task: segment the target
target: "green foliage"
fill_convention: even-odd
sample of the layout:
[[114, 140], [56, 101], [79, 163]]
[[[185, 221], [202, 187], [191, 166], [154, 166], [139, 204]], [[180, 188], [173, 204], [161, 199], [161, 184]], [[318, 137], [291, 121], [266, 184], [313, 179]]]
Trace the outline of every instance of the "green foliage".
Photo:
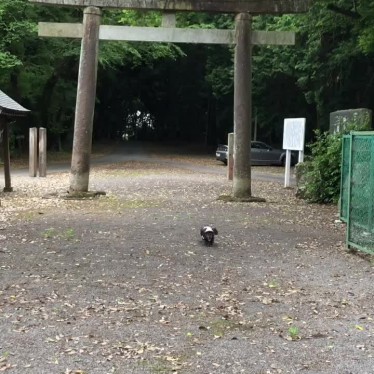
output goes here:
[[128, 26], [139, 26], [156, 27], [161, 25], [161, 19], [162, 17], [160, 12], [152, 11], [144, 11], [128, 10], [124, 10], [119, 13], [118, 22], [123, 25]]
[[24, 43], [30, 40], [30, 36], [35, 32], [35, 25], [26, 18], [25, 19], [24, 14], [29, 14], [31, 7], [22, 0], [2, 0], [0, 4], [0, 69], [10, 69], [22, 65], [22, 61], [21, 57], [25, 50], [25, 45]]
[[360, 20], [358, 27], [357, 25], [359, 41], [359, 45], [363, 52], [368, 55], [372, 55], [374, 52], [374, 35], [373, 31], [374, 25], [374, 8], [372, 0], [361, 0], [359, 4], [358, 11], [361, 17]]
[[326, 203], [337, 202], [340, 191], [341, 148], [342, 136], [339, 134], [334, 135], [326, 133], [323, 133], [318, 130], [316, 132], [316, 141], [308, 147], [311, 149], [311, 160], [305, 162], [305, 172], [304, 176], [305, 184], [303, 190], [303, 197], [311, 202], [322, 203]]
[[341, 164], [342, 158], [341, 154], [342, 150], [342, 142], [343, 134], [348, 133], [353, 130], [363, 130], [367, 129], [367, 125], [363, 126], [359, 125], [349, 125], [344, 133], [330, 134], [326, 132], [322, 133], [319, 129], [315, 131], [316, 141], [307, 146], [311, 152], [310, 160], [305, 161], [301, 171], [303, 180], [299, 192], [300, 196], [313, 203], [337, 203], [340, 195]]
[[6, 51], [7, 52], [1, 52], [0, 50], [0, 69], [4, 69], [13, 68], [13, 67], [22, 65], [22, 63], [17, 57]]
[[[269, 131], [274, 135], [281, 136], [277, 129], [282, 123], [284, 118], [294, 116], [306, 116], [318, 128], [325, 131], [328, 127], [329, 113], [336, 110], [365, 107], [372, 108], [374, 104], [372, 97], [374, 86], [372, 79], [372, 61], [374, 50], [373, 28], [374, 24], [374, 9], [370, 0], [355, 2], [348, 0], [315, 0], [308, 13], [297, 15], [285, 15], [280, 17], [264, 16], [254, 18], [254, 29], [275, 31], [286, 30], [296, 32], [296, 45], [288, 47], [258, 46], [254, 48], [253, 81], [254, 107], [258, 108], [258, 118], [261, 136]], [[313, 136], [310, 130], [308, 137]], [[309, 122], [307, 128], [311, 128]]]
[[288, 329], [288, 333], [291, 340], [299, 340], [300, 338], [300, 329], [296, 326], [292, 326]]
[[[183, 56], [182, 50], [177, 46], [170, 43], [146, 43], [142, 42], [138, 43], [117, 42], [117, 43], [109, 42], [111, 43], [105, 43], [107, 46], [107, 51], [117, 50], [113, 55], [112, 60], [116, 61], [119, 63], [125, 63], [135, 67], [141, 66], [142, 64], [152, 65], [159, 60], [176, 60], [178, 57]], [[159, 12], [147, 11], [124, 10], [120, 12], [112, 12], [112, 22], [127, 26], [157, 27], [161, 25], [162, 14]], [[123, 58], [118, 59], [119, 55]]]

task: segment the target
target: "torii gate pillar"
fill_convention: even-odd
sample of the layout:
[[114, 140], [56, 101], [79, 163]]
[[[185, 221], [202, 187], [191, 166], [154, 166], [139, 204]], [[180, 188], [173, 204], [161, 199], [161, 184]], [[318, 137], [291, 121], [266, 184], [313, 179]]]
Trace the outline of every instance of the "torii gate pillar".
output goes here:
[[233, 189], [232, 193], [234, 198], [251, 197], [251, 177], [250, 152], [252, 119], [251, 108], [251, 93], [252, 79], [251, 75], [252, 53], [251, 33], [252, 25], [251, 15], [247, 13], [240, 13], [235, 17], [236, 31], [236, 40], [234, 66], [234, 154]]
[[92, 144], [93, 118], [95, 106], [97, 73], [99, 46], [99, 34], [101, 19], [101, 10], [96, 7], [88, 7], [84, 9], [83, 30], [78, 80], [78, 86], [75, 115], [74, 134], [70, 180], [70, 193], [88, 192], [90, 166], [90, 159]]

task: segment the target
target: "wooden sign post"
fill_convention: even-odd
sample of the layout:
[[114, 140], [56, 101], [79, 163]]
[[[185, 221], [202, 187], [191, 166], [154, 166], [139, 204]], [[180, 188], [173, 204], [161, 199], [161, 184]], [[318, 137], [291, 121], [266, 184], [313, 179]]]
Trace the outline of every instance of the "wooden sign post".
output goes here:
[[29, 129], [29, 176], [32, 177], [36, 177], [37, 175], [37, 170], [38, 150], [38, 146], [37, 148], [38, 140], [38, 131], [36, 127], [34, 127]]
[[[251, 197], [250, 145], [251, 139], [251, 52], [253, 44], [294, 44], [294, 33], [256, 32], [251, 29], [251, 14], [276, 14], [304, 12], [308, 10], [309, 0], [188, 0], [38, 0], [29, 0], [30, 2], [47, 5], [85, 7], [83, 24], [61, 24], [39, 23], [39, 35], [47, 37], [59, 37], [82, 38], [82, 46], [79, 72], [70, 184], [70, 193], [80, 193], [88, 191], [93, 118], [96, 89], [96, 78], [99, 40], [144, 41], [182, 43], [235, 44], [234, 130], [235, 134], [233, 190], [233, 197]], [[101, 8], [116, 9], [135, 9], [168, 11], [163, 23], [167, 27], [153, 28], [145, 28], [117, 26], [100, 26]], [[236, 30], [213, 30], [181, 29], [173, 27], [175, 22], [170, 13], [178, 11], [236, 13]]]
[[39, 177], [46, 177], [47, 173], [47, 132], [46, 128], [45, 128], [40, 127], [38, 131], [39, 136], [38, 139], [38, 159]]
[[36, 177], [39, 170], [39, 177], [46, 177], [47, 171], [47, 133], [46, 128], [38, 128], [34, 127], [29, 129], [29, 177]]

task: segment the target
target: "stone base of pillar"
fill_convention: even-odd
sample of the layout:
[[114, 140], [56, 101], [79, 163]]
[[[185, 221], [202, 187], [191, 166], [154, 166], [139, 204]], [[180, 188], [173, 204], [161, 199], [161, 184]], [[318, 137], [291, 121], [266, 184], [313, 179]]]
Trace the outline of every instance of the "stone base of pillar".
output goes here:
[[249, 196], [251, 197], [236, 197], [229, 195], [222, 195], [218, 197], [218, 201], [219, 200], [226, 202], [243, 202], [247, 203], [256, 202], [256, 203], [261, 202], [266, 202], [266, 199], [259, 197]]
[[61, 196], [62, 198], [70, 200], [80, 200], [91, 199], [95, 198], [99, 196], [105, 196], [106, 194], [106, 192], [102, 191], [89, 191], [85, 192], [70, 192], [65, 195]]

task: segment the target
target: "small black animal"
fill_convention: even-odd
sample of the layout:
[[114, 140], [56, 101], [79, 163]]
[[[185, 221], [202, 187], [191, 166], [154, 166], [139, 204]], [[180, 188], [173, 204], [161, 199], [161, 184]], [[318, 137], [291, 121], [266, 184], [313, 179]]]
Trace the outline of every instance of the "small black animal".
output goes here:
[[203, 227], [202, 227], [200, 231], [201, 236], [207, 246], [212, 246], [214, 242], [214, 236], [219, 234], [216, 228], [210, 225], [208, 225]]

